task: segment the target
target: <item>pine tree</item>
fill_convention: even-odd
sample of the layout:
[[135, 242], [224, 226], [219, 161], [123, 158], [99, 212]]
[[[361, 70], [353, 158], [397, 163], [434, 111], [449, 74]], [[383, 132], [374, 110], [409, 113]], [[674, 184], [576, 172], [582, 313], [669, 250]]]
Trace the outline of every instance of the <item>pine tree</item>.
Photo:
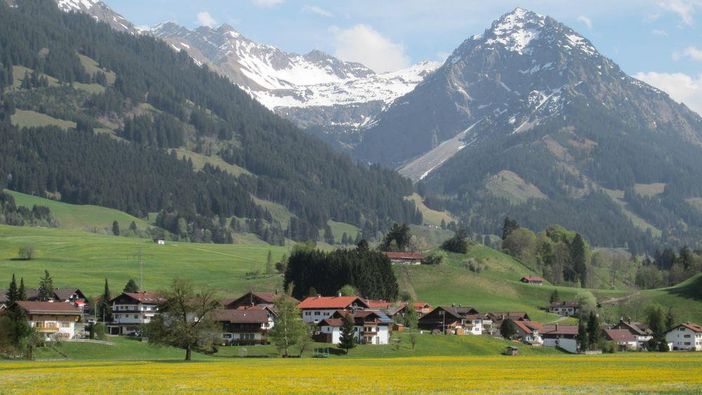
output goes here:
[[503, 338], [507, 339], [511, 339], [516, 333], [516, 326], [512, 320], [508, 318], [503, 320], [501, 325], [500, 328], [500, 333]]
[[560, 301], [560, 297], [559, 293], [557, 289], [553, 289], [555, 290], [551, 293], [549, 301], [552, 303], [558, 302]]
[[7, 302], [8, 305], [12, 305], [21, 299], [19, 299], [19, 294], [17, 285], [14, 273], [13, 276], [6, 294]]
[[599, 319], [594, 311], [589, 313], [587, 325], [588, 345], [590, 349], [592, 349], [598, 346], [601, 336], [601, 331]]
[[588, 274], [586, 246], [584, 240], [580, 234], [576, 234], [571, 245], [570, 252], [571, 259], [573, 266], [573, 270], [578, 274], [580, 282], [582, 287], [587, 287], [587, 274]]
[[581, 351], [587, 350], [589, 347], [589, 341], [587, 327], [583, 318], [581, 317], [578, 324], [578, 330], [577, 341], [579, 345]]
[[128, 293], [135, 293], [140, 291], [139, 287], [135, 281], [136, 280], [130, 279], [129, 279], [125, 286], [123, 290], [123, 292]]
[[53, 290], [54, 292], [53, 280], [48, 271], [45, 269], [44, 277], [40, 280], [38, 292], [38, 297], [40, 301], [48, 301], [53, 298]]
[[97, 310], [98, 315], [98, 319], [100, 319], [104, 322], [112, 322], [112, 314], [110, 306], [111, 295], [110, 292], [108, 281], [109, 280], [105, 279], [104, 288], [103, 294], [101, 295]]
[[18, 299], [19, 301], [23, 301], [27, 300], [26, 288], [25, 287], [23, 277], [20, 279], [20, 283], [18, 291]]
[[354, 319], [352, 313], [347, 313], [342, 316], [342, 321], [340, 341], [338, 348], [345, 350], [346, 354], [348, 354], [349, 350], [355, 347], [356, 340], [355, 333], [355, 326]]
[[118, 221], [114, 220], [112, 226], [112, 232], [114, 236], [119, 236], [120, 234], [120, 227]]
[[508, 217], [506, 217], [504, 221], [502, 235], [502, 240], [504, 241], [512, 232], [520, 227], [517, 221], [513, 220]]

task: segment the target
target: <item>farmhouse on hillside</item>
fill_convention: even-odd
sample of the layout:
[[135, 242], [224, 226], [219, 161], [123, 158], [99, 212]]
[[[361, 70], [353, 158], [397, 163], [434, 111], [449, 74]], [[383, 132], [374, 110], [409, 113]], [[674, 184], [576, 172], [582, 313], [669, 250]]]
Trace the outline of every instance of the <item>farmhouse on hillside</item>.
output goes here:
[[666, 341], [672, 350], [695, 351], [702, 351], [702, 326], [687, 321], [686, 323], [682, 323], [672, 329], [666, 333]]
[[225, 345], [243, 345], [266, 344], [268, 332], [273, 328], [274, 324], [275, 314], [272, 308], [264, 305], [258, 305], [258, 306], [242, 307], [235, 309], [220, 309], [215, 311], [213, 315], [215, 321], [222, 325], [222, 343]]
[[549, 312], [562, 316], [567, 317], [577, 316], [580, 310], [579, 303], [575, 301], [560, 301], [558, 302], [554, 302], [550, 304], [549, 308]]
[[322, 319], [330, 318], [333, 314], [339, 310], [345, 310], [352, 311], [366, 309], [370, 306], [362, 299], [356, 296], [335, 296], [331, 297], [319, 296], [309, 296], [296, 306], [301, 310], [303, 321], [307, 323], [319, 323]]
[[519, 340], [525, 343], [530, 344], [535, 346], [539, 346], [543, 345], [543, 340], [540, 334], [543, 328], [541, 324], [537, 322], [526, 320], [517, 320], [513, 321], [515, 325], [516, 331], [514, 338]]
[[536, 276], [524, 276], [519, 280], [523, 283], [534, 285], [543, 285], [544, 281], [546, 280], [542, 277]]
[[31, 301], [20, 301], [16, 303], [25, 313], [31, 327], [44, 336], [45, 340], [72, 340], [76, 335], [76, 323], [80, 321], [82, 313], [78, 307], [68, 303], [62, 303]]
[[107, 325], [108, 333], [115, 335], [120, 335], [137, 334], [142, 325], [150, 323], [152, 318], [158, 313], [158, 304], [163, 300], [157, 293], [143, 291], [134, 293], [123, 293], [110, 301], [112, 313], [112, 322]]
[[420, 265], [424, 259], [424, 255], [420, 253], [416, 252], [383, 252], [390, 260], [393, 265]]

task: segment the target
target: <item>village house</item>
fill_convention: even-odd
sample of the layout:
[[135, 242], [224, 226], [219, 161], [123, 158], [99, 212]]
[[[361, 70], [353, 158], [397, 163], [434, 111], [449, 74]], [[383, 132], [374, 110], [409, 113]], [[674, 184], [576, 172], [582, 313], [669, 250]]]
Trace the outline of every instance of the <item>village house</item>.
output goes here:
[[702, 326], [692, 323], [687, 322], [678, 325], [666, 333], [666, 342], [668, 343], [671, 350], [692, 351], [702, 351]]
[[543, 340], [540, 333], [542, 330], [542, 325], [537, 322], [525, 320], [513, 320], [515, 325], [516, 331], [514, 338], [519, 340], [525, 343], [530, 344], [535, 346], [539, 346], [543, 345]]
[[390, 260], [393, 265], [420, 265], [424, 259], [424, 255], [420, 253], [416, 252], [383, 252]]
[[534, 285], [543, 285], [544, 281], [546, 280], [542, 277], [536, 276], [524, 276], [519, 280], [523, 283]]
[[449, 334], [464, 335], [468, 334], [477, 335], [481, 335], [483, 331], [483, 321], [477, 310], [471, 307], [453, 306], [449, 307], [439, 306], [419, 319], [418, 324], [419, 329], [439, 332]]
[[631, 333], [628, 329], [604, 329], [605, 340], [615, 342], [619, 351], [633, 351], [639, 349], [639, 344], [635, 335]]
[[637, 344], [636, 347], [637, 350], [646, 350], [648, 346], [648, 342], [653, 338], [653, 334], [646, 324], [635, 322], [621, 320], [618, 324], [612, 327], [612, 329], [617, 329], [626, 330], [634, 336], [635, 336]]
[[215, 322], [219, 323], [222, 327], [222, 343], [225, 345], [242, 345], [267, 344], [267, 338], [268, 332], [274, 327], [275, 314], [272, 308], [262, 305], [257, 306], [241, 307], [234, 309], [220, 309], [215, 311], [213, 315]]
[[109, 333], [113, 335], [120, 335], [139, 334], [142, 325], [148, 324], [151, 320], [158, 312], [158, 305], [163, 299], [156, 293], [143, 291], [134, 293], [123, 293], [110, 301], [112, 313], [112, 321], [107, 326]]
[[[409, 307], [409, 303], [404, 302], [394, 305], [393, 305], [383, 311], [391, 318], [394, 319], [401, 317], [404, 317]], [[418, 319], [432, 311], [432, 307], [430, 304], [422, 302], [414, 302], [411, 307], [416, 311]]]
[[579, 303], [575, 301], [557, 301], [559, 302], [554, 302], [550, 304], [549, 308], [549, 312], [562, 316], [567, 317], [577, 316], [580, 310]]
[[221, 302], [225, 309], [237, 309], [242, 307], [261, 306], [261, 305], [268, 306], [273, 306], [278, 299], [282, 296], [298, 303], [299, 301], [285, 294], [278, 293], [277, 291], [273, 292], [263, 292], [251, 291], [238, 298]]
[[342, 317], [346, 314], [351, 314], [354, 321], [354, 332], [357, 344], [361, 344], [384, 345], [389, 344], [391, 329], [393, 322], [389, 317], [380, 311], [364, 310], [360, 310], [352, 312], [342, 310], [334, 313], [331, 317], [324, 319], [317, 324], [317, 330], [315, 334], [315, 340], [335, 344], [340, 344], [343, 322]]
[[558, 347], [572, 353], [577, 353], [578, 351], [577, 337], [578, 333], [578, 325], [572, 325], [548, 324], [543, 326], [541, 334], [543, 341], [543, 345], [549, 347]]
[[298, 309], [301, 310], [303, 321], [307, 323], [318, 323], [322, 320], [331, 317], [337, 310], [347, 310], [352, 311], [366, 309], [369, 307], [364, 300], [356, 296], [335, 296], [331, 297], [317, 296], [309, 296], [297, 305]]
[[80, 321], [82, 314], [81, 310], [77, 307], [68, 303], [42, 302], [36, 301], [20, 301], [16, 303], [25, 313], [31, 327], [44, 336], [45, 340], [72, 340], [76, 335], [76, 324]]
[[487, 312], [482, 317], [482, 321], [484, 329], [488, 334], [493, 335], [497, 334], [502, 323], [505, 319], [509, 319], [513, 321], [529, 321], [530, 319], [529, 315], [525, 312]]
[[[48, 301], [54, 302], [67, 303], [74, 305], [82, 310], [86, 307], [87, 298], [79, 288], [55, 288], [51, 293]], [[26, 288], [25, 293], [28, 301], [39, 301], [39, 290], [36, 288]], [[2, 306], [6, 304], [7, 300], [6, 298], [7, 290], [0, 290], [0, 310], [2, 310]]]

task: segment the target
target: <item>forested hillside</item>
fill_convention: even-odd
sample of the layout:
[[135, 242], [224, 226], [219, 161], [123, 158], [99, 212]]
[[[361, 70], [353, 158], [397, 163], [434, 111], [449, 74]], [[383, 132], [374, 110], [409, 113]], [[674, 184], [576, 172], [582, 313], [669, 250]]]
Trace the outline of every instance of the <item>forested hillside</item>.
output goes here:
[[[153, 38], [118, 33], [85, 15], [61, 13], [50, 0], [25, 0], [12, 8], [0, 1], [0, 133], [3, 143], [0, 147], [0, 173], [9, 189], [81, 204], [93, 204], [119, 209], [137, 216], [159, 211], [157, 224], [179, 236], [196, 241], [228, 242], [234, 229], [245, 227], [271, 242], [281, 242], [285, 236], [295, 239], [316, 239], [329, 220], [354, 224], [371, 236], [394, 221], [416, 223], [422, 219], [413, 202], [402, 199], [413, 192], [411, 183], [386, 169], [359, 166], [265, 109], [226, 79], [194, 63], [190, 57]], [[242, 170], [237, 174], [207, 165], [197, 172], [192, 163], [177, 156], [172, 148], [214, 157]], [[255, 203], [252, 196], [284, 205], [295, 216], [289, 224], [275, 220], [268, 210]]]

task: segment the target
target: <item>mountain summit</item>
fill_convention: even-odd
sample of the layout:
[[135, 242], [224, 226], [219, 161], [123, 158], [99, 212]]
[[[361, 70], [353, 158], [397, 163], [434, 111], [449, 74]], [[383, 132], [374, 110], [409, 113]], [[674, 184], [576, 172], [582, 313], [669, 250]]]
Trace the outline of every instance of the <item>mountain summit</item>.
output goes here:
[[[553, 18], [518, 8], [494, 21], [487, 30], [464, 41], [440, 68], [426, 78], [415, 90], [396, 100], [363, 134], [363, 141], [356, 152], [361, 159], [399, 168], [401, 173], [421, 183], [443, 205], [464, 216], [476, 228], [495, 233], [505, 215], [509, 215], [536, 229], [558, 222], [587, 234], [590, 240], [619, 246], [672, 235], [683, 239], [700, 230], [702, 214], [691, 203], [702, 197], [702, 183], [695, 175], [702, 174], [702, 119], [683, 105], [676, 103], [668, 95], [624, 73], [613, 61], [600, 54], [589, 40]], [[603, 235], [618, 228], [618, 239]]]

